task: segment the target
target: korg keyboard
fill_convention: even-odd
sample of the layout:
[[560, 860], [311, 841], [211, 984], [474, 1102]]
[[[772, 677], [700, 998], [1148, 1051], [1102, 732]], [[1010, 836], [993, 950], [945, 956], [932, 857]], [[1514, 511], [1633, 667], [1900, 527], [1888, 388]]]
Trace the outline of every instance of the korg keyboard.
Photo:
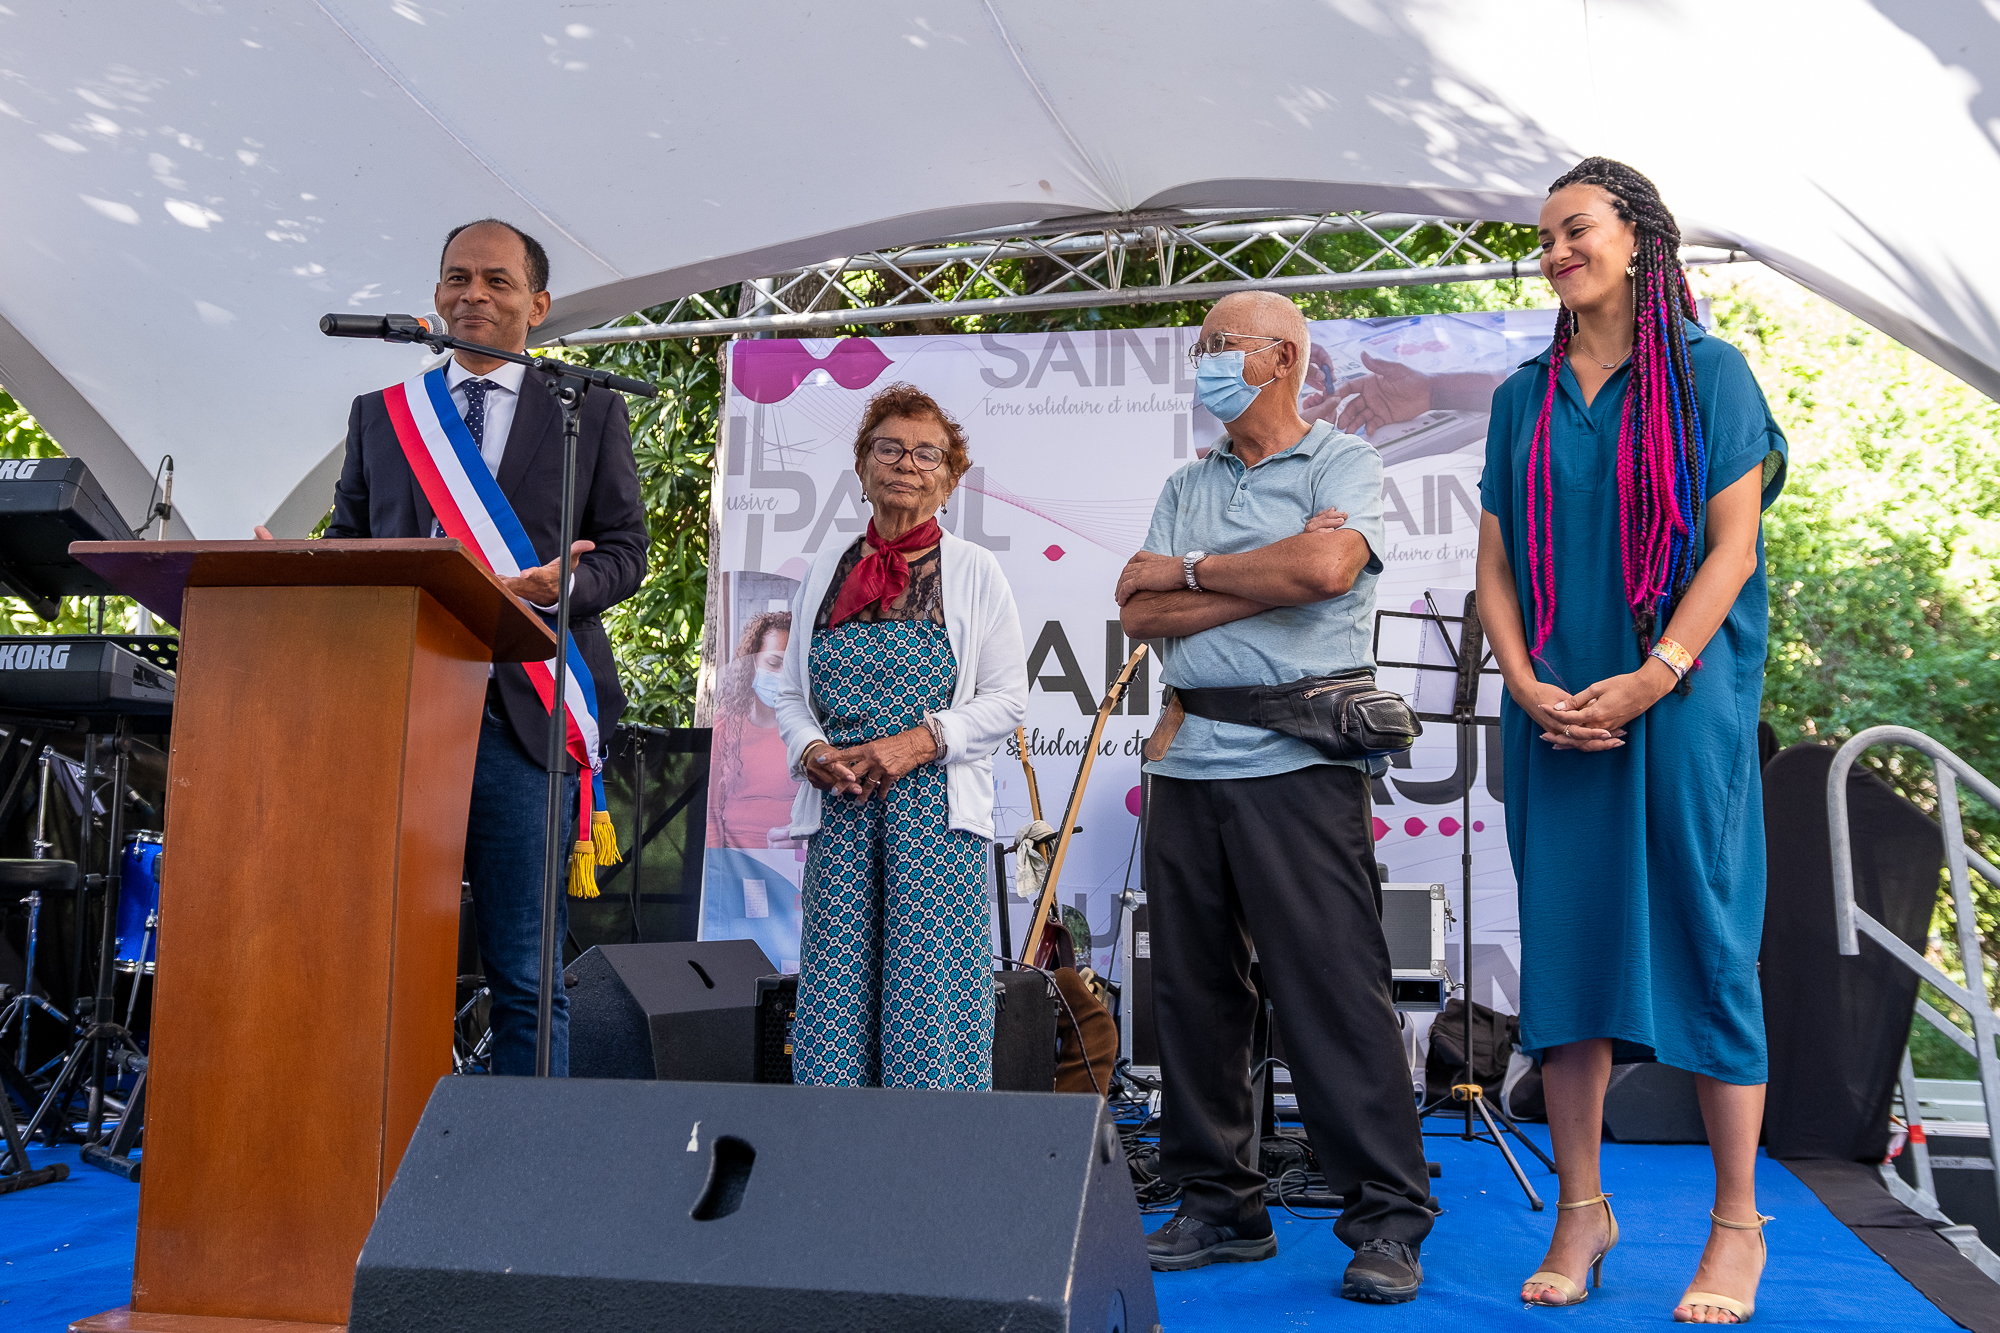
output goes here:
[[104, 635], [0, 637], [0, 709], [38, 713], [66, 713], [91, 716], [171, 714], [175, 690], [171, 642]]
[[44, 619], [55, 619], [61, 597], [111, 595], [117, 590], [67, 553], [73, 541], [130, 541], [134, 534], [80, 459], [58, 458], [0, 460], [0, 588], [22, 597]]

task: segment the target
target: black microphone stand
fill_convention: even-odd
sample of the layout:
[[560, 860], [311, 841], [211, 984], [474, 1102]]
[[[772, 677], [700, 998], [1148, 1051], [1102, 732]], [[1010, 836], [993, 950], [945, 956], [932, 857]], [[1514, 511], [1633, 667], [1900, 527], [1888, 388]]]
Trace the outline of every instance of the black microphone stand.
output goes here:
[[[438, 352], [458, 351], [524, 366], [544, 376], [543, 382], [562, 410], [564, 447], [558, 551], [557, 647], [547, 752], [549, 775], [546, 805], [535, 1076], [548, 1077], [551, 1071], [553, 1006], [557, 949], [555, 924], [563, 886], [561, 871], [567, 849], [561, 843], [566, 727], [565, 700], [570, 618], [570, 547], [575, 538], [575, 485], [581, 409], [587, 392], [592, 386], [652, 399], [658, 395], [657, 385], [592, 368], [469, 342], [435, 332], [413, 316], [386, 316], [380, 337], [387, 341], [421, 343]], [[320, 325], [329, 336], [348, 336], [329, 326], [330, 315]], [[580, 781], [590, 781], [589, 773], [580, 771]]]
[[[1377, 611], [1378, 659], [1380, 626], [1383, 618], [1412, 619], [1434, 623], [1451, 664], [1379, 661], [1379, 666], [1454, 673], [1454, 700], [1450, 714], [1416, 713], [1421, 720], [1452, 724], [1455, 729], [1461, 805], [1460, 817], [1462, 882], [1461, 975], [1457, 985], [1464, 1008], [1464, 1059], [1461, 1078], [1447, 1093], [1434, 1097], [1418, 1111], [1420, 1122], [1462, 1101], [1463, 1129], [1448, 1135], [1425, 1131], [1426, 1136], [1452, 1136], [1497, 1146], [1536, 1213], [1545, 1207], [1502, 1135], [1509, 1131], [1553, 1172], [1555, 1163], [1517, 1127], [1503, 1106], [1489, 1106], [1474, 1072], [1472, 972], [1472, 875], [1473, 871], [1471, 795], [1476, 767], [1476, 738], [1479, 725], [1499, 725], [1499, 718], [1476, 715], [1481, 675], [1498, 674], [1485, 647], [1474, 593], [1466, 593], [1461, 617], [1445, 617], [1426, 592], [1427, 614]], [[1460, 625], [1459, 643], [1454, 646], [1445, 625], [1452, 620]]]

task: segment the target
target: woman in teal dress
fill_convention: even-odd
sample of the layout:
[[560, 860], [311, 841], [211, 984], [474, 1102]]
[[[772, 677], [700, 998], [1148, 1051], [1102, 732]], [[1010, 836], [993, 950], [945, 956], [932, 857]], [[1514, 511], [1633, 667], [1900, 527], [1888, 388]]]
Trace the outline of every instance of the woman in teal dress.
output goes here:
[[1756, 736], [1769, 614], [1760, 515], [1782, 487], [1786, 444], [1740, 352], [1698, 328], [1678, 256], [1679, 230], [1649, 180], [1623, 164], [1592, 157], [1555, 182], [1541, 215], [1542, 267], [1564, 305], [1552, 344], [1495, 392], [1483, 485], [1478, 594], [1483, 622], [1509, 693], [1502, 706], [1508, 840], [1519, 891], [1522, 937], [1521, 1038], [1541, 1058], [1561, 1190], [1555, 1236], [1541, 1268], [1521, 1288], [1524, 1302], [1573, 1305], [1618, 1235], [1597, 1171], [1603, 1099], [1614, 1061], [1655, 1060], [1694, 1072], [1718, 1180], [1709, 1239], [1699, 1270], [1673, 1313], [1679, 1322], [1734, 1323], [1749, 1318], [1764, 1254], [1753, 1179], [1767, 1068], [1757, 968], [1766, 879]]

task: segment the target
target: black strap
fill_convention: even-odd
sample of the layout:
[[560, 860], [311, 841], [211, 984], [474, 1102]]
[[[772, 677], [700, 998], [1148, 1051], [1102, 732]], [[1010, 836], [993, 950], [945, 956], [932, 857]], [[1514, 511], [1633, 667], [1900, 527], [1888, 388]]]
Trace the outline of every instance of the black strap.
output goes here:
[[1214, 721], [1254, 726], [1260, 725], [1257, 719], [1260, 715], [1258, 692], [1262, 687], [1176, 688], [1175, 695], [1186, 712]]

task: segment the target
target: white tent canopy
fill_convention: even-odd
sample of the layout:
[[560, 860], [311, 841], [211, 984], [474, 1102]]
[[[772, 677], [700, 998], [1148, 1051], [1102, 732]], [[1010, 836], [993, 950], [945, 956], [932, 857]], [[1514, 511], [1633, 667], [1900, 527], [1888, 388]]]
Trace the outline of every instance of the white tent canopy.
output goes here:
[[234, 538], [268, 515], [296, 531], [325, 510], [350, 397], [414, 373], [421, 351], [323, 339], [322, 312], [427, 311], [443, 232], [489, 213], [517, 222], [548, 245], [557, 300], [547, 334], [571, 331], [679, 296], [864, 249], [1067, 215], [1164, 207], [1375, 209], [1531, 221], [1550, 178], [1589, 152], [1622, 157], [1655, 177], [1691, 239], [1743, 249], [2000, 397], [2000, 257], [1978, 223], [2000, 204], [2000, 23], [1991, 4], [1555, 0], [1247, 0], [1243, 3], [945, 0], [920, 5], [665, 5], [656, 0], [184, 0], [180, 6], [0, 4], [0, 137], [9, 167], [0, 268], [0, 378], [136, 519], [161, 454], [176, 456], [179, 534]]

